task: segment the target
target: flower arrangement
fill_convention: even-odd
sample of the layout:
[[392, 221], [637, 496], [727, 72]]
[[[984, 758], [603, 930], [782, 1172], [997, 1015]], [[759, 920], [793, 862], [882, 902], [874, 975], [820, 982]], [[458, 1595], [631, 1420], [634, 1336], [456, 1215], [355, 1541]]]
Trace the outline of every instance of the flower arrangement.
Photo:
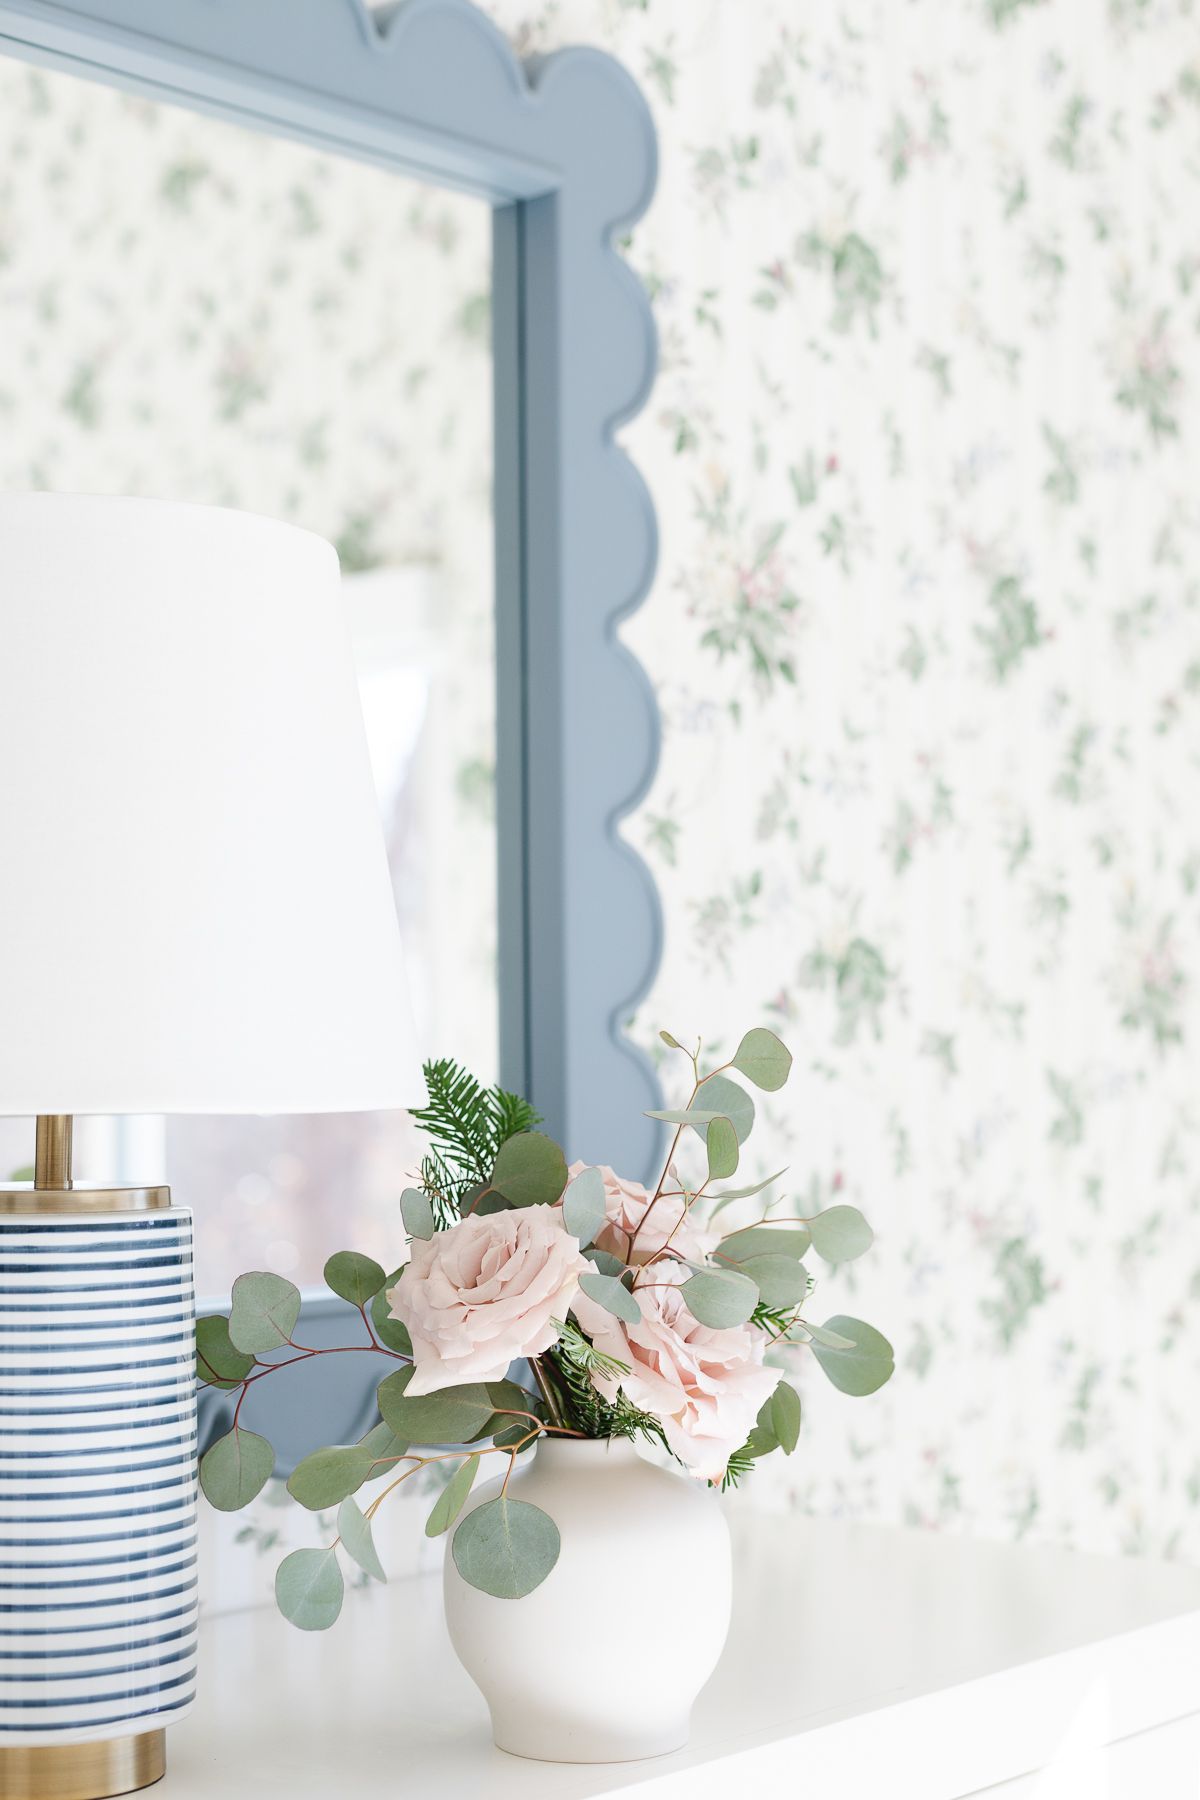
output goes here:
[[[337, 1510], [337, 1539], [326, 1549], [294, 1550], [277, 1570], [276, 1596], [284, 1616], [303, 1629], [327, 1628], [338, 1617], [345, 1588], [338, 1549], [369, 1575], [384, 1580], [371, 1522], [388, 1495], [422, 1469], [450, 1470], [425, 1527], [430, 1537], [452, 1530], [453, 1561], [466, 1583], [498, 1598], [521, 1598], [543, 1582], [559, 1557], [559, 1528], [541, 1508], [507, 1495], [512, 1468], [540, 1437], [649, 1440], [704, 1483], [733, 1486], [765, 1455], [797, 1448], [802, 1402], [786, 1376], [787, 1357], [803, 1345], [840, 1392], [861, 1397], [878, 1390], [894, 1371], [891, 1345], [870, 1325], [840, 1314], [818, 1325], [804, 1315], [814, 1283], [803, 1261], [810, 1249], [831, 1265], [853, 1260], [872, 1244], [872, 1231], [857, 1209], [839, 1203], [805, 1218], [764, 1197], [786, 1171], [747, 1186], [729, 1187], [756, 1112], [752, 1095], [729, 1071], [768, 1093], [785, 1085], [793, 1059], [775, 1033], [759, 1027], [746, 1033], [730, 1060], [702, 1074], [699, 1057], [663, 1031], [663, 1042], [691, 1062], [692, 1090], [685, 1108], [651, 1113], [675, 1128], [661, 1174], [653, 1190], [602, 1167], [570, 1166], [526, 1101], [499, 1088], [486, 1089], [452, 1062], [427, 1064], [428, 1104], [413, 1113], [431, 1142], [418, 1181], [400, 1196], [409, 1259], [389, 1276], [373, 1259], [345, 1250], [325, 1264], [326, 1283], [359, 1316], [365, 1339], [335, 1347], [307, 1348], [295, 1340], [301, 1293], [282, 1276], [252, 1271], [235, 1281], [230, 1312], [197, 1322], [199, 1381], [237, 1394], [231, 1427], [201, 1458], [200, 1485], [216, 1508], [232, 1511], [249, 1503], [267, 1482], [276, 1460], [269, 1439], [239, 1424], [246, 1393], [285, 1366], [342, 1350], [372, 1351], [396, 1365], [377, 1387], [379, 1420], [357, 1444], [320, 1447], [298, 1464], [287, 1485], [292, 1497], [311, 1511]], [[463, 1513], [477, 1476], [491, 1459], [505, 1474], [497, 1494]], [[753, 1199], [759, 1218], [726, 1231], [725, 1208]], [[364, 1509], [354, 1497], [365, 1483], [389, 1472], [393, 1479]]]

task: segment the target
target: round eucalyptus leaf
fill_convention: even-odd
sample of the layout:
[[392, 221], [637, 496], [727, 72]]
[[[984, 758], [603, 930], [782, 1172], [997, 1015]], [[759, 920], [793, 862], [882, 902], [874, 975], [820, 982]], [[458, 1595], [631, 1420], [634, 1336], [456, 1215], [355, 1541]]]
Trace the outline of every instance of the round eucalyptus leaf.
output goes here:
[[763, 1414], [760, 1413], [759, 1420], [751, 1430], [745, 1448], [745, 1452], [756, 1459], [763, 1458], [780, 1448], [779, 1441], [770, 1423], [762, 1423]]
[[700, 1105], [733, 1123], [739, 1145], [745, 1142], [753, 1126], [755, 1115], [755, 1106], [752, 1096], [739, 1084], [724, 1075], [715, 1075], [705, 1080], [700, 1089]]
[[299, 1463], [287, 1481], [287, 1492], [301, 1505], [311, 1511], [320, 1511], [336, 1505], [347, 1496], [355, 1492], [373, 1472], [373, 1457], [369, 1448], [362, 1443], [348, 1446], [330, 1446], [317, 1449]]
[[324, 1267], [324, 1279], [331, 1291], [355, 1306], [364, 1306], [382, 1287], [386, 1279], [384, 1271], [377, 1262], [356, 1252], [344, 1251], [330, 1257]]
[[864, 1322], [848, 1316], [838, 1315], [828, 1320], [825, 1329], [850, 1342], [850, 1348], [840, 1350], [818, 1340], [812, 1344], [813, 1352], [828, 1378], [838, 1390], [853, 1397], [864, 1397], [873, 1393], [885, 1384], [894, 1371], [894, 1354], [891, 1344], [878, 1331]]
[[800, 1324], [814, 1342], [831, 1349], [840, 1350], [849, 1350], [854, 1348], [854, 1340], [840, 1335], [824, 1326], [817, 1326], [805, 1320], [801, 1320]]
[[463, 1203], [462, 1212], [463, 1216], [472, 1215], [482, 1217], [513, 1209], [513, 1203], [500, 1193], [484, 1193], [480, 1198]]
[[301, 1549], [288, 1554], [277, 1570], [275, 1584], [276, 1601], [283, 1616], [299, 1629], [311, 1631], [328, 1629], [335, 1622], [340, 1612], [344, 1595], [344, 1582], [334, 1549]]
[[229, 1338], [228, 1319], [222, 1315], [206, 1315], [196, 1321], [196, 1375], [199, 1382], [225, 1390], [238, 1386], [254, 1367], [254, 1357], [235, 1348]]
[[542, 1132], [527, 1131], [508, 1138], [501, 1147], [492, 1173], [491, 1184], [512, 1206], [521, 1207], [537, 1204], [553, 1204], [562, 1194], [567, 1182], [567, 1166], [561, 1148]]
[[818, 1214], [810, 1220], [808, 1226], [813, 1246], [826, 1261], [837, 1264], [854, 1260], [870, 1248], [874, 1238], [873, 1230], [860, 1212], [850, 1205], [837, 1205]]
[[431, 1239], [435, 1232], [435, 1220], [431, 1201], [425, 1193], [415, 1188], [406, 1188], [401, 1195], [401, 1211], [404, 1227], [410, 1237], [426, 1240]]
[[792, 1065], [792, 1056], [780, 1039], [768, 1029], [757, 1028], [745, 1033], [732, 1060], [734, 1066], [758, 1087], [766, 1091], [774, 1091], [786, 1084]]
[[369, 1452], [372, 1462], [370, 1477], [385, 1473], [406, 1454], [409, 1447], [407, 1443], [396, 1436], [389, 1426], [381, 1422], [372, 1428], [360, 1441], [361, 1448]]
[[380, 1561], [373, 1537], [372, 1526], [352, 1497], [347, 1496], [340, 1504], [337, 1516], [338, 1536], [351, 1559], [371, 1577], [386, 1583], [386, 1573]]
[[[533, 1440], [529, 1437], [533, 1426], [523, 1421], [515, 1424], [508, 1424], [502, 1429], [492, 1433], [492, 1442], [497, 1449], [513, 1450], [519, 1445], [527, 1448], [532, 1447]], [[494, 1417], [491, 1423], [494, 1426], [503, 1423], [499, 1417]]]
[[248, 1272], [238, 1277], [233, 1284], [229, 1329], [231, 1341], [237, 1349], [254, 1354], [272, 1351], [289, 1344], [299, 1316], [301, 1301], [299, 1289], [285, 1278], [269, 1272]]
[[582, 1248], [590, 1244], [606, 1220], [606, 1195], [603, 1177], [599, 1169], [593, 1167], [582, 1170], [567, 1186], [563, 1195], [563, 1223], [566, 1230], [577, 1239]]
[[441, 1535], [450, 1528], [458, 1517], [474, 1483], [480, 1462], [480, 1454], [476, 1452], [467, 1458], [456, 1471], [434, 1505], [425, 1528], [426, 1536], [432, 1538]]
[[207, 1499], [217, 1510], [228, 1512], [239, 1510], [258, 1496], [273, 1472], [275, 1460], [274, 1449], [264, 1436], [236, 1427], [214, 1443], [200, 1460], [199, 1469], [200, 1485]]
[[579, 1285], [583, 1293], [610, 1313], [628, 1323], [638, 1323], [642, 1315], [636, 1300], [621, 1280], [615, 1276], [598, 1272], [581, 1275]]
[[791, 1455], [797, 1446], [801, 1423], [801, 1403], [798, 1393], [786, 1382], [780, 1381], [768, 1402], [768, 1415], [771, 1430], [786, 1455]]
[[[481, 1434], [493, 1416], [493, 1405], [486, 1385], [478, 1383], [449, 1387], [422, 1396], [409, 1396], [400, 1385], [396, 1374], [379, 1384], [378, 1399], [382, 1417], [397, 1435], [410, 1443], [431, 1445], [467, 1443]], [[408, 1377], [409, 1371], [398, 1371], [399, 1376]]]
[[377, 1339], [384, 1347], [411, 1358], [413, 1351], [412, 1341], [407, 1328], [402, 1321], [392, 1316], [388, 1293], [397, 1286], [403, 1276], [403, 1269], [398, 1269], [389, 1277], [385, 1277], [384, 1283], [371, 1301], [369, 1312], [371, 1325]]
[[537, 1413], [540, 1405], [538, 1398], [514, 1382], [508, 1379], [484, 1384], [492, 1406], [496, 1413], [508, 1412]]
[[764, 1304], [773, 1308], [788, 1308], [798, 1305], [808, 1295], [809, 1285], [807, 1273], [802, 1264], [789, 1255], [777, 1254], [764, 1254], [746, 1258], [740, 1264], [741, 1271], [754, 1282]]
[[588, 1261], [592, 1263], [598, 1272], [618, 1278], [625, 1273], [626, 1265], [615, 1255], [591, 1246], [584, 1253]]
[[530, 1593], [544, 1581], [558, 1560], [561, 1538], [556, 1524], [543, 1510], [529, 1503], [498, 1496], [473, 1509], [458, 1525], [452, 1541], [452, 1552], [459, 1574], [470, 1585], [499, 1599], [518, 1599]]
[[412, 1366], [400, 1368], [385, 1378], [378, 1385], [376, 1398], [382, 1421], [397, 1437], [407, 1443], [412, 1441], [394, 1420], [398, 1417], [398, 1410], [413, 1374]]
[[708, 1269], [691, 1276], [680, 1289], [685, 1305], [698, 1322], [715, 1329], [731, 1328], [745, 1323], [752, 1315], [759, 1301], [759, 1291], [754, 1282], [741, 1273], [730, 1270]]
[[743, 1264], [750, 1258], [763, 1255], [780, 1255], [800, 1260], [809, 1248], [809, 1233], [804, 1225], [787, 1227], [753, 1226], [732, 1234], [721, 1241], [717, 1253], [721, 1259]]
[[725, 1178], [736, 1172], [738, 1164], [738, 1139], [733, 1125], [727, 1118], [717, 1117], [712, 1120], [707, 1129], [708, 1180]]

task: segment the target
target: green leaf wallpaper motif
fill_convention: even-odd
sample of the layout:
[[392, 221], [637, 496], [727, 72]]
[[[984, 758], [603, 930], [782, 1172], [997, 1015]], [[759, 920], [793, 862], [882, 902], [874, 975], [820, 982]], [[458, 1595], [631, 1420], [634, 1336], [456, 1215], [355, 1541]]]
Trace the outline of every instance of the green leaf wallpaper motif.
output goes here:
[[[872, 1257], [839, 1270], [836, 1303], [878, 1319], [900, 1362], [866, 1423], [815, 1375], [803, 1384], [803, 1444], [760, 1475], [755, 1502], [1131, 1552], [1200, 1557], [1200, 1455], [1191, 1426], [1200, 1337], [1200, 1118], [1194, 1069], [1200, 1034], [1200, 249], [1200, 49], [1188, 0], [851, 0], [834, 10], [782, 0], [490, 0], [487, 9], [527, 54], [587, 40], [618, 54], [651, 95], [663, 139], [661, 188], [629, 251], [655, 299], [663, 367], [648, 409], [623, 435], [657, 496], [664, 548], [653, 598], [625, 629], [661, 695], [665, 751], [652, 793], [624, 829], [650, 862], [666, 904], [665, 964], [632, 1033], [664, 1058], [652, 1021], [692, 1041], [692, 1007], [729, 1022], [728, 1059], [747, 1016], [777, 1025], [797, 1055], [786, 1103], [756, 1088], [755, 1102], [784, 1144], [781, 1216], [862, 1204], [879, 1235]], [[460, 425], [486, 372], [487, 240], [470, 204], [305, 154], [305, 179], [278, 182], [287, 247], [248, 269], [241, 164], [215, 125], [0, 63], [0, 481], [158, 489], [158, 480], [314, 521], [355, 568], [386, 557], [464, 554], [486, 569], [487, 479]], [[396, 259], [438, 304], [414, 342], [391, 343], [377, 297]], [[277, 346], [300, 324], [335, 375], [336, 405], [307, 407], [305, 370], [280, 366]], [[137, 145], [137, 181], [115, 198], [117, 149], [100, 109]], [[181, 447], [163, 472], [146, 426], [170, 403]], [[86, 274], [97, 233], [120, 255], [121, 290]], [[123, 299], [154, 323], [144, 343], [122, 343]], [[486, 790], [486, 746], [463, 760], [463, 794]], [[69, 269], [78, 247], [80, 278], [43, 282], [37, 256]], [[765, 1177], [750, 1141], [737, 1186]], [[262, 1497], [264, 1535], [284, 1518]]]

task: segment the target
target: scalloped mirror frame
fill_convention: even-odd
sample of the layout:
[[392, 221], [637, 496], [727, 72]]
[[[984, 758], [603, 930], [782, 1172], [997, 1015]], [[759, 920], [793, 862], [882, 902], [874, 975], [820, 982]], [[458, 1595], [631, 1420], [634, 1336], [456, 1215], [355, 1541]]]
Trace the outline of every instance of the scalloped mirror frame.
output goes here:
[[651, 200], [657, 161], [654, 125], [641, 91], [617, 61], [587, 48], [521, 63], [497, 28], [466, 0], [407, 0], [383, 10], [341, 0], [0, 0], [0, 51], [479, 195], [493, 205], [493, 325], [495, 417], [498, 903], [502, 1081], [532, 1098], [571, 1157], [615, 1163], [631, 1176], [649, 1172], [660, 1131], [643, 1113], [661, 1102], [652, 1065], [621, 1028], [652, 982], [661, 950], [661, 909], [648, 869], [617, 830], [648, 789], [658, 759], [659, 727], [654, 691], [616, 629], [648, 594], [657, 558], [657, 531], [649, 491], [614, 435], [644, 405], [655, 373], [656, 339], [648, 298], [616, 246]]

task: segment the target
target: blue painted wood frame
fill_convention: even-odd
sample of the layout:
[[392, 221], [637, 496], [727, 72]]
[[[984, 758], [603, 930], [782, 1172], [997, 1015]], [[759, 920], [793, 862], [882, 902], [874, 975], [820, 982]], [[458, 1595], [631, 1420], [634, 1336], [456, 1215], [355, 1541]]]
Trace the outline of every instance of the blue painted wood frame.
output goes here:
[[[616, 60], [584, 48], [521, 64], [498, 30], [466, 0], [408, 0], [384, 10], [342, 0], [0, 0], [0, 50], [479, 195], [493, 204], [500, 990], [502, 1079], [530, 1096], [572, 1156], [646, 1173], [660, 1138], [643, 1111], [660, 1103], [651, 1063], [626, 1040], [621, 1026], [648, 988], [660, 958], [658, 897], [643, 861], [618, 835], [619, 820], [644, 796], [658, 760], [658, 719], [653, 690], [616, 629], [647, 595], [656, 563], [656, 526], [649, 491], [613, 436], [644, 404], [654, 375], [656, 339], [646, 294], [619, 254], [618, 239], [649, 205], [657, 171], [654, 126], [640, 90]], [[368, 1396], [346, 1373], [317, 1411], [361, 1409]], [[311, 1341], [328, 1341], [336, 1322], [326, 1302], [306, 1306]], [[299, 1427], [295, 1446], [280, 1445], [285, 1466], [314, 1438]]]

